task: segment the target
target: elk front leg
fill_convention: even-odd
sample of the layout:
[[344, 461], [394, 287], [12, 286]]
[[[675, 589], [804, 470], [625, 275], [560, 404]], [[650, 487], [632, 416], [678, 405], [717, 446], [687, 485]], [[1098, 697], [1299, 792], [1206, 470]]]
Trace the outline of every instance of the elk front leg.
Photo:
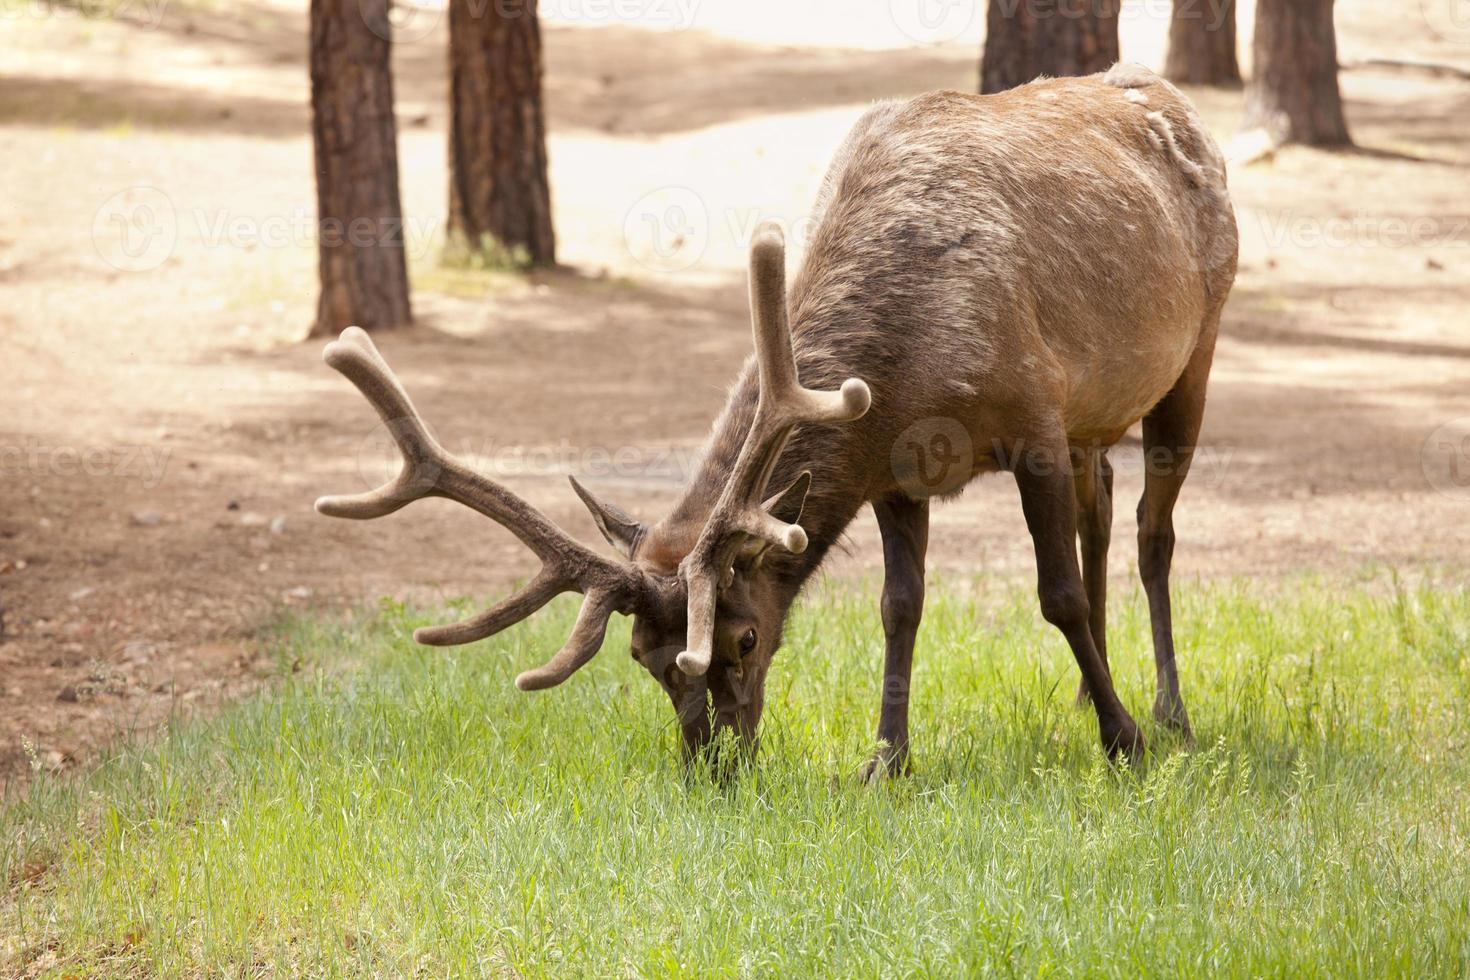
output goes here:
[[1135, 760], [1141, 757], [1145, 744], [1137, 726], [1116, 695], [1111, 678], [1094, 641], [1090, 623], [1090, 607], [1077, 558], [1076, 497], [1067, 441], [1059, 428], [1044, 441], [1021, 442], [1013, 467], [1027, 524], [1033, 540], [1037, 563], [1039, 604], [1044, 618], [1063, 633], [1079, 666], [1087, 690], [1097, 714], [1101, 741], [1111, 759], [1124, 752]]
[[924, 603], [925, 560], [928, 531], [928, 504], [900, 494], [872, 503], [884, 544], [884, 580], [881, 607], [885, 636], [885, 662], [877, 737], [881, 745], [863, 773], [867, 779], [906, 772], [909, 748], [908, 711], [913, 652]]
[[[1104, 448], [1087, 453], [1075, 477], [1075, 490], [1077, 497], [1077, 515], [1083, 579], [1090, 610], [1090, 626], [1095, 646], [1104, 666], [1108, 668], [1106, 632], [1107, 563], [1113, 512], [1113, 472]], [[1085, 680], [1079, 680], [1077, 699], [1078, 705], [1085, 705], [1089, 699]]]

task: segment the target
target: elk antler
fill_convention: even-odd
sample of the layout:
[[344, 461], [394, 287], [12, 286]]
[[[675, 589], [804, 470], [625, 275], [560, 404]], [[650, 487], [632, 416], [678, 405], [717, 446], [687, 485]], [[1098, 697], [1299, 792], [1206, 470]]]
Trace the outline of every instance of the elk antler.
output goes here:
[[458, 501], [507, 528], [542, 560], [542, 568], [526, 587], [488, 610], [456, 624], [421, 628], [413, 634], [418, 642], [430, 645], [458, 645], [488, 637], [528, 617], [562, 592], [577, 591], [586, 595], [570, 638], [560, 651], [541, 667], [521, 673], [515, 683], [522, 690], [538, 690], [559, 684], [598, 653], [612, 612], [632, 612], [644, 595], [645, 583], [635, 565], [608, 560], [575, 541], [532, 506], [496, 482], [464, 465], [435, 442], [405, 391], [365, 331], [353, 325], [324, 349], [323, 361], [352, 381], [377, 411], [403, 455], [404, 467], [396, 478], [374, 490], [356, 495], [322, 497], [315, 502], [316, 511], [329, 516], [364, 520], [384, 516], [419, 498], [434, 496]]
[[677, 657], [678, 666], [689, 675], [703, 675], [712, 661], [715, 611], [719, 583], [744, 541], [753, 536], [798, 554], [806, 549], [807, 537], [802, 527], [776, 519], [761, 504], [775, 463], [792, 429], [800, 423], [852, 421], [862, 416], [872, 403], [868, 384], [854, 377], [843, 382], [839, 391], [818, 391], [802, 387], [798, 380], [786, 309], [784, 240], [780, 227], [767, 221], [756, 231], [750, 255], [750, 291], [759, 383], [756, 413], [727, 483], [695, 545], [680, 567], [688, 589], [687, 648]]

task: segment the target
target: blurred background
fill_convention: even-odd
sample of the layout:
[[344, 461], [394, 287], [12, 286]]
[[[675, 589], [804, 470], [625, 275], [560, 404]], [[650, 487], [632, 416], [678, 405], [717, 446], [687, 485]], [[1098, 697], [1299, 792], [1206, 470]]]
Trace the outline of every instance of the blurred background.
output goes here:
[[[349, 604], [388, 594], [428, 600], [489, 593], [535, 568], [506, 532], [435, 501], [369, 526], [315, 518], [312, 499], [378, 482], [392, 458], [367, 406], [319, 357], [322, 336], [355, 321], [367, 325], [446, 444], [488, 468], [589, 542], [598, 538], [564, 479], [572, 473], [646, 520], [673, 500], [750, 344], [743, 269], [748, 235], [764, 218], [783, 222], [799, 263], [806, 219], [827, 161], [854, 119], [874, 100], [951, 88], [993, 87], [1124, 59], [1171, 70], [1228, 152], [1242, 239], [1241, 273], [1223, 325], [1201, 453], [1179, 507], [1178, 577], [1462, 574], [1470, 543], [1470, 340], [1470, 7], [1459, 0], [1221, 3], [1189, 0], [1093, 4], [1102, 16], [1060, 17], [1017, 0], [965, 3], [936, 0], [575, 0], [408, 5], [352, 0], [0, 0], [0, 772], [23, 770], [22, 734], [48, 769], [71, 767], [110, 736], [249, 689], [266, 670], [247, 640], [284, 607]], [[991, 479], [935, 513], [931, 562], [966, 588], [1032, 575], [1029, 543], [1011, 482]], [[1131, 505], [1141, 485], [1136, 437], [1114, 453], [1120, 503], [1113, 575], [1132, 580]], [[828, 574], [863, 578], [878, 567], [876, 531], [865, 514]]]

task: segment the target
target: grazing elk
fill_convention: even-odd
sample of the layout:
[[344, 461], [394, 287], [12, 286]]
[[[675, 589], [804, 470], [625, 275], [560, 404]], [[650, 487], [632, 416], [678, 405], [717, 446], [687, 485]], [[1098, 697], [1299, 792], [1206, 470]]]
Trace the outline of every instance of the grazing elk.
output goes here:
[[[416, 631], [424, 644], [464, 644], [504, 630], [567, 590], [586, 596], [568, 642], [548, 662], [517, 677], [518, 688], [532, 691], [561, 683], [598, 651], [613, 612], [633, 615], [632, 654], [670, 695], [691, 754], [726, 727], [753, 743], [769, 668], [789, 610], [804, 584], [864, 503], [876, 511], [884, 552], [885, 681], [873, 775], [905, 767], [908, 750], [908, 682], [923, 603], [929, 496], [956, 492], [979, 473], [1008, 469], [1016, 479], [1036, 557], [1041, 611], [1072, 648], [1108, 754], [1142, 752], [1143, 738], [1113, 689], [1105, 653], [1105, 569], [1111, 519], [1111, 474], [1105, 451], [1141, 418], [1148, 469], [1138, 513], [1141, 573], [1152, 617], [1159, 722], [1188, 729], [1174, 662], [1168, 577], [1174, 538], [1171, 515], [1198, 433], [1218, 323], [1236, 268], [1237, 239], [1221, 155], [1184, 96], [1145, 68], [1118, 65], [1102, 76], [1044, 80], [988, 97], [947, 91], [875, 106], [858, 121], [825, 177], [808, 254], [787, 295], [782, 236], [763, 225], [750, 248], [750, 289], [756, 353], [734, 385], [696, 476], [670, 515], [648, 526], [572, 482], [619, 559], [607, 558], [577, 543], [522, 499], [452, 458], [435, 442], [365, 333], [350, 327], [324, 357], [360, 389], [390, 427], [406, 460], [397, 479], [371, 493], [318, 500], [320, 513], [349, 518], [380, 517], [423, 495], [454, 498], [505, 526], [543, 561], [524, 590], [465, 622]], [[935, 480], [925, 449], [938, 447], [951, 473]]]

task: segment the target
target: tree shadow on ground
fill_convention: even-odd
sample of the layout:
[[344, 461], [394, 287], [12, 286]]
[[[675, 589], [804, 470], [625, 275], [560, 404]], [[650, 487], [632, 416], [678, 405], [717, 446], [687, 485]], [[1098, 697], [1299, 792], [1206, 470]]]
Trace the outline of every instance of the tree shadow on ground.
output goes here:
[[182, 87], [110, 79], [106, 81], [9, 76], [4, 81], [6, 97], [0, 104], [0, 125], [20, 124], [98, 129], [133, 127], [157, 130], [239, 134], [268, 137], [300, 137], [309, 134], [308, 106], [283, 100], [234, 94], [224, 97]]
[[[1431, 94], [1421, 92], [1411, 101], [1386, 97], [1374, 101], [1356, 97], [1346, 103], [1350, 129], [1358, 145], [1345, 148], [1338, 152], [1382, 159], [1435, 164], [1463, 168], [1470, 167], [1470, 160], [1466, 159], [1467, 129], [1448, 121], [1470, 119], [1470, 85], [1444, 83]], [[1417, 150], [1430, 150], [1427, 155]]]
[[[1453, 286], [1435, 287], [1416, 285], [1375, 283], [1352, 286], [1299, 283], [1273, 286], [1269, 291], [1238, 287], [1231, 295], [1229, 324], [1223, 333], [1232, 339], [1263, 346], [1327, 348], [1404, 357], [1470, 359], [1470, 345], [1383, 336], [1381, 317], [1369, 312], [1353, 312], [1352, 297], [1361, 296], [1366, 304], [1430, 309], [1440, 305], [1452, 310], [1461, 307], [1463, 299]], [[1331, 307], [1332, 317], [1327, 323], [1313, 311], [1325, 303]]]
[[[555, 130], [650, 136], [672, 134], [772, 113], [799, 112], [945, 88], [974, 89], [977, 54], [957, 46], [877, 50], [762, 45], [724, 38], [699, 30], [663, 31], [613, 24], [586, 26], [543, 25], [547, 116]], [[309, 117], [306, 95], [308, 22], [305, 13], [245, 1], [224, 11], [166, 6], [156, 24], [127, 18], [116, 22], [135, 33], [164, 32], [176, 47], [191, 45], [231, 66], [287, 72], [303, 94], [300, 102], [202, 91], [154, 83], [115, 82], [91, 84], [48, 78], [7, 80], [7, 105], [0, 108], [0, 121], [99, 127], [126, 123], [153, 128], [212, 129], [270, 136], [306, 134]], [[410, 123], [444, 124], [447, 112], [447, 18], [439, 17], [421, 37], [417, 32], [394, 45], [394, 84], [399, 113]]]

